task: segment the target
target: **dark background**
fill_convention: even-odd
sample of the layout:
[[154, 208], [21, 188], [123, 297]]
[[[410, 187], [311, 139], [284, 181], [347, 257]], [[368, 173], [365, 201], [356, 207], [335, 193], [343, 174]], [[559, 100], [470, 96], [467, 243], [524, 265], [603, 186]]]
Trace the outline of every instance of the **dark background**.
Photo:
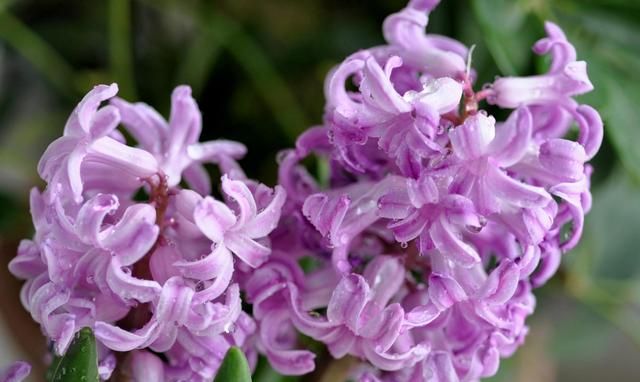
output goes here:
[[[242, 163], [250, 176], [273, 185], [276, 171], [275, 153], [292, 145], [297, 134], [320, 121], [324, 104], [323, 81], [328, 70], [351, 52], [382, 43], [381, 23], [386, 15], [404, 7], [405, 1], [274, 0], [178, 1], [146, 0], [46, 0], [0, 1], [0, 289], [0, 306], [5, 324], [0, 326], [0, 357], [3, 365], [22, 356], [40, 362], [45, 342], [18, 300], [19, 283], [5, 269], [20, 239], [32, 235], [28, 204], [28, 188], [42, 185], [36, 174], [36, 163], [48, 143], [61, 134], [65, 120], [77, 102], [94, 84], [119, 82], [121, 97], [145, 101], [167, 116], [171, 91], [177, 84], [190, 84], [204, 116], [203, 140], [225, 137], [246, 143], [250, 152]], [[640, 0], [445, 0], [431, 17], [429, 31], [455, 37], [469, 45], [476, 44], [473, 62], [479, 74], [478, 87], [499, 75], [525, 75], [543, 71], [547, 60], [534, 57], [529, 47], [543, 35], [543, 19], [557, 21], [576, 45], [579, 58], [587, 60], [589, 72], [597, 90], [579, 99], [596, 107], [604, 116], [606, 133], [604, 145], [593, 163], [596, 169], [593, 180], [594, 207], [589, 216], [581, 245], [565, 257], [561, 271], [551, 283], [537, 291], [538, 309], [530, 321], [532, 329], [526, 344], [512, 359], [505, 361], [495, 381], [640, 381], [640, 251], [637, 245], [640, 229]], [[280, 381], [268, 369], [260, 368], [258, 381]]]

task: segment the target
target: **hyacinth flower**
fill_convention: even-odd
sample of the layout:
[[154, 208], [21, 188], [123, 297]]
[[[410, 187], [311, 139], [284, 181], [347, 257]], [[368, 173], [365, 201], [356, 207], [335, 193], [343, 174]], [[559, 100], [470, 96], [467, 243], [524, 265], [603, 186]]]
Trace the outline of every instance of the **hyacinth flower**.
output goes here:
[[[385, 45], [357, 52], [329, 72], [325, 84], [326, 105], [324, 123], [302, 134], [294, 149], [282, 154], [279, 181], [292, 197], [285, 204], [281, 222], [305, 220], [294, 228], [283, 225], [274, 231], [273, 249], [284, 248], [292, 259], [314, 258], [316, 268], [306, 271], [309, 276], [332, 269], [338, 280], [330, 297], [320, 290], [327, 287], [295, 277], [288, 278], [289, 299], [279, 298], [292, 312], [286, 323], [325, 345], [334, 357], [352, 356], [364, 362], [352, 369], [352, 378], [364, 381], [473, 381], [496, 374], [500, 359], [512, 355], [523, 342], [528, 331], [525, 320], [535, 309], [533, 290], [554, 275], [562, 257], [580, 238], [585, 213], [590, 209], [589, 177], [593, 169], [585, 163], [594, 155], [602, 140], [602, 121], [594, 109], [572, 98], [592, 89], [584, 62], [576, 61], [575, 51], [557, 25], [547, 24], [547, 36], [534, 46], [535, 53], [553, 55], [549, 73], [532, 77], [503, 77], [475, 92], [467, 47], [446, 38], [424, 34], [429, 13], [439, 1], [411, 1], [405, 9], [388, 17], [384, 24]], [[313, 154], [329, 163], [328, 185], [320, 186], [300, 163]], [[481, 101], [513, 110], [507, 119], [500, 122], [479, 107]], [[384, 272], [372, 277], [372, 271], [385, 263], [402, 265], [388, 281]], [[296, 245], [282, 239], [281, 232], [296, 232]], [[567, 138], [574, 123], [579, 128], [577, 141]], [[316, 296], [314, 289], [325, 298], [308, 305], [306, 296]], [[377, 300], [380, 279], [389, 295]]]
[[[244, 349], [255, 366], [256, 354], [249, 346], [257, 328], [253, 318], [242, 311], [239, 283], [234, 279], [234, 254], [251, 270], [266, 261], [271, 252], [268, 235], [276, 227], [286, 194], [280, 186], [273, 189], [247, 179], [236, 161], [247, 151], [241, 144], [224, 140], [198, 143], [202, 118], [187, 86], [178, 87], [173, 93], [171, 118], [168, 123], [146, 104], [130, 104], [115, 97], [117, 85], [99, 85], [88, 93], [69, 118], [63, 136], [51, 144], [40, 161], [39, 172], [48, 185], [42, 192], [34, 188], [31, 194], [31, 209], [36, 232], [33, 240], [24, 240], [9, 267], [13, 274], [26, 280], [21, 296], [22, 302], [51, 342], [55, 356], [65, 354], [78, 330], [86, 327], [91, 328], [97, 341], [99, 375], [101, 379], [108, 380], [118, 365], [131, 375], [146, 375], [145, 380], [212, 380], [227, 350], [232, 346]], [[212, 163], [219, 166], [223, 175], [220, 182], [224, 199], [218, 200], [209, 195], [211, 187], [202, 163]], [[135, 146], [127, 145], [119, 125], [139, 143]], [[131, 359], [116, 363], [115, 352], [130, 352]], [[182, 179], [194, 189], [182, 189]]]
[[[22, 242], [9, 270], [25, 281], [20, 300], [45, 333], [55, 355], [64, 354], [81, 328], [90, 328], [96, 337], [100, 379], [109, 379], [117, 368], [136, 381], [212, 381], [231, 346], [241, 349], [252, 369], [262, 355], [280, 375], [304, 375], [315, 371], [326, 358], [352, 358], [348, 378], [362, 382], [475, 381], [496, 374], [502, 358], [511, 356], [524, 342], [528, 331], [526, 320], [535, 310], [534, 290], [554, 275], [564, 254], [578, 243], [591, 202], [589, 161], [601, 146], [603, 125], [596, 110], [572, 98], [593, 89], [583, 62], [558, 25], [546, 23], [547, 35], [534, 45], [534, 53], [552, 55], [548, 73], [527, 77], [503, 77], [476, 87], [469, 48], [454, 39], [425, 33], [429, 17], [439, 0], [411, 0], [404, 9], [388, 17], [382, 27], [386, 44], [354, 53], [329, 72], [325, 81], [326, 106], [322, 123], [300, 134], [294, 148], [279, 153], [278, 185], [271, 188], [247, 178], [237, 161], [247, 152], [242, 144], [224, 140], [199, 143], [202, 116], [187, 86], [178, 87], [171, 96], [172, 110], [168, 121], [149, 106], [116, 98], [117, 86], [98, 86], [83, 99], [69, 119], [62, 137], [50, 144], [37, 168], [47, 187], [32, 191], [30, 200], [35, 236]], [[313, 155], [328, 165], [328, 179], [314, 179], [302, 162]], [[482, 102], [511, 111], [506, 120], [498, 120], [480, 107]], [[14, 380], [22, 380], [29, 368], [20, 362], [5, 372]], [[219, 183], [211, 181], [204, 164], [216, 164], [222, 175]], [[305, 346], [312, 342], [327, 349], [321, 357]], [[124, 131], [136, 144], [126, 144]], [[211, 195], [218, 184], [221, 196]], [[575, 125], [578, 139], [570, 139]]]

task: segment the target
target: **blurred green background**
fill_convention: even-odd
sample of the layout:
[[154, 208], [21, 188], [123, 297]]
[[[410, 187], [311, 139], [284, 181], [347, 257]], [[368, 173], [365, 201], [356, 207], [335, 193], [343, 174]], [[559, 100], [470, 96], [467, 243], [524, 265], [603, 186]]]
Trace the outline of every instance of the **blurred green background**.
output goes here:
[[[246, 143], [250, 151], [243, 164], [249, 175], [272, 185], [275, 180], [277, 151], [290, 146], [302, 130], [321, 121], [323, 106], [323, 79], [329, 69], [353, 51], [382, 43], [381, 24], [385, 16], [405, 6], [403, 0], [230, 0], [212, 1], [112, 0], [108, 1], [64, 0], [0, 1], [0, 256], [0, 299], [4, 323], [0, 339], [3, 364], [20, 355], [39, 363], [45, 345], [18, 299], [19, 284], [5, 269], [20, 239], [32, 235], [27, 201], [29, 187], [42, 185], [36, 174], [36, 163], [48, 143], [61, 134], [67, 116], [85, 92], [97, 83], [119, 82], [121, 97], [148, 102], [166, 115], [172, 88], [181, 83], [191, 84], [203, 114], [203, 140], [224, 137]], [[543, 35], [543, 19], [559, 22], [578, 49], [579, 58], [585, 59], [596, 90], [580, 99], [601, 111], [606, 124], [605, 143], [593, 163], [596, 169], [593, 179], [594, 202], [580, 246], [565, 257], [561, 271], [553, 281], [537, 291], [538, 309], [530, 321], [531, 331], [525, 346], [504, 364], [495, 381], [640, 381], [640, 251], [636, 242], [640, 235], [640, 0], [445, 0], [431, 17], [429, 31], [455, 37], [470, 45], [475, 44], [474, 64], [479, 74], [478, 87], [499, 75], [531, 74], [544, 70], [547, 61], [533, 56], [530, 46]], [[266, 368], [260, 367], [258, 381], [280, 381]]]

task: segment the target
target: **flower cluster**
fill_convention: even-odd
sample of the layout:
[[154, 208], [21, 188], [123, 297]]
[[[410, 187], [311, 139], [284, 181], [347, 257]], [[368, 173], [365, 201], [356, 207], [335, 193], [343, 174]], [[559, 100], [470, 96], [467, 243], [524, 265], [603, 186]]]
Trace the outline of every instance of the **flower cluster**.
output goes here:
[[[236, 161], [247, 151], [241, 144], [222, 140], [198, 143], [202, 117], [188, 87], [179, 87], [173, 92], [171, 117], [168, 122], [146, 104], [132, 104], [115, 97], [117, 86], [97, 86], [82, 100], [68, 121], [63, 136], [49, 145], [37, 169], [48, 187], [31, 192], [31, 210], [36, 231], [34, 239], [23, 241], [9, 270], [26, 281], [20, 298], [50, 340], [56, 354], [64, 353], [75, 333], [83, 327], [92, 327], [98, 342], [100, 377], [108, 380], [116, 365], [115, 352], [129, 352], [130, 376], [150, 381], [211, 381], [230, 345], [242, 348], [253, 368], [258, 354], [263, 354], [278, 373], [298, 376], [315, 370], [315, 354], [301, 347], [300, 333], [325, 345], [333, 358], [349, 356], [362, 360], [350, 376], [362, 382], [387, 381], [471, 382], [495, 374], [501, 357], [509, 357], [523, 342], [528, 330], [525, 321], [536, 305], [532, 289], [545, 283], [557, 271], [562, 254], [574, 247], [581, 236], [584, 215], [590, 208], [589, 178], [592, 170], [585, 163], [595, 155], [602, 141], [602, 121], [595, 110], [572, 99], [592, 89], [585, 66], [558, 26], [546, 23], [547, 36], [533, 46], [536, 54], [552, 56], [549, 71], [539, 76], [499, 78], [476, 93], [469, 49], [455, 40], [425, 33], [428, 15], [440, 0], [411, 0], [406, 8], [386, 19], [383, 28], [387, 44], [355, 53], [331, 71], [326, 80], [325, 122], [302, 133], [294, 148], [279, 154], [279, 184], [272, 189], [248, 179]], [[205, 163], [217, 165], [222, 175], [219, 196], [215, 198]], [[501, 122], [479, 107], [480, 101], [511, 112]], [[316, 180], [304, 165], [313, 156], [325, 171]]]
[[[247, 296], [254, 305], [255, 318], [262, 334], [260, 338], [267, 356], [280, 372], [297, 374], [312, 370], [311, 356], [294, 349], [295, 341], [275, 341], [274, 327], [281, 327], [281, 338], [295, 338], [294, 329], [326, 345], [334, 358], [350, 355], [365, 362], [352, 373], [359, 381], [473, 381], [496, 374], [500, 358], [510, 356], [523, 342], [528, 330], [524, 319], [534, 311], [535, 300], [532, 289], [545, 283], [557, 270], [562, 254], [574, 247], [581, 236], [584, 214], [590, 207], [589, 178], [592, 169], [584, 163], [594, 156], [602, 141], [603, 123], [594, 108], [577, 103], [572, 97], [592, 90], [584, 62], [576, 60], [576, 51], [556, 24], [546, 23], [547, 36], [534, 44], [534, 53], [552, 56], [548, 73], [530, 77], [503, 77], [475, 92], [468, 48], [447, 37], [425, 34], [428, 17], [438, 0], [412, 0], [407, 7], [385, 19], [383, 30], [387, 44], [354, 53], [329, 73], [325, 83], [326, 105], [324, 123], [301, 134], [295, 148], [280, 155], [280, 183], [289, 195], [278, 230], [272, 233], [274, 254], [251, 278]], [[301, 162], [311, 154], [328, 163], [328, 176], [316, 182]], [[480, 101], [511, 112], [503, 122], [478, 107]], [[300, 270], [298, 259], [313, 259], [311, 269]], [[282, 363], [285, 353], [290, 364]]]
[[[132, 351], [132, 376], [142, 373], [147, 381], [182, 380], [211, 381], [229, 346], [243, 347], [252, 363], [257, 359], [250, 340], [256, 328], [255, 321], [242, 310], [239, 283], [233, 280], [234, 269], [250, 270], [263, 263], [270, 252], [268, 235], [276, 226], [286, 195], [281, 187], [270, 188], [247, 179], [236, 161], [247, 151], [242, 144], [222, 140], [198, 143], [201, 127], [201, 115], [188, 87], [180, 86], [173, 92], [171, 117], [167, 122], [153, 109], [142, 103], [134, 104], [115, 98], [117, 86], [99, 85], [87, 94], [74, 111], [65, 126], [64, 135], [48, 146], [37, 169], [48, 187], [42, 192], [32, 189], [30, 203], [36, 233], [32, 240], [24, 240], [10, 266], [12, 274], [27, 280], [21, 295], [22, 302], [52, 342], [56, 354], [64, 354], [76, 332], [85, 327], [92, 327], [99, 346], [99, 372], [102, 379], [108, 379], [116, 366], [115, 352]], [[217, 164], [221, 173], [222, 199], [209, 196], [212, 187], [204, 163]], [[137, 141], [137, 147], [128, 146], [119, 124]], [[150, 352], [164, 353], [167, 363]]]

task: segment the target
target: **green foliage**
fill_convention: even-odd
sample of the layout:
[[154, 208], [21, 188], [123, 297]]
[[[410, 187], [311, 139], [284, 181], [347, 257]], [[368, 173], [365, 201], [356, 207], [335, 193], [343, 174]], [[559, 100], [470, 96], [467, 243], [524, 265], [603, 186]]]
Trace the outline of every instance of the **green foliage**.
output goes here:
[[84, 328], [78, 332], [65, 354], [55, 358], [46, 374], [46, 380], [49, 382], [84, 382], [99, 381], [98, 372], [98, 367], [97, 352], [95, 338], [90, 328]]
[[251, 382], [251, 373], [246, 359], [243, 352], [238, 347], [231, 347], [227, 352], [213, 382], [227, 382], [231, 381], [238, 382]]

